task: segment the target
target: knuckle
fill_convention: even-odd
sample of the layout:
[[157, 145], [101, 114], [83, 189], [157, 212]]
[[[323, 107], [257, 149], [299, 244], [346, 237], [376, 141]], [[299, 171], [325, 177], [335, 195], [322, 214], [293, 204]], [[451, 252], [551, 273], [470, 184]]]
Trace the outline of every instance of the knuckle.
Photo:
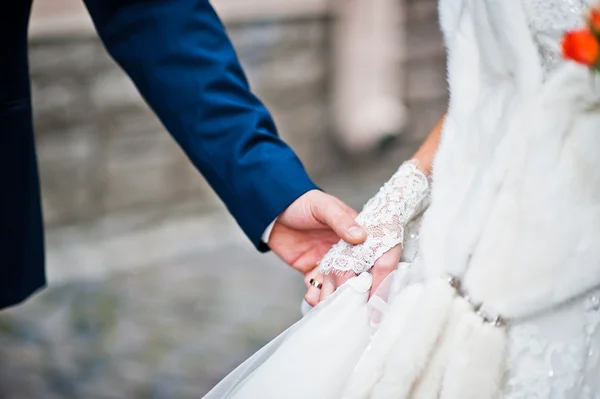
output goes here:
[[385, 259], [381, 259], [383, 260], [376, 262], [373, 268], [373, 272], [385, 273], [389, 273], [394, 270], [396, 269], [396, 262], [393, 262]]
[[316, 213], [321, 213], [323, 209], [323, 205], [322, 202], [317, 199], [314, 200], [310, 202], [312, 210]]
[[346, 216], [345, 214], [338, 212], [334, 219], [334, 223], [338, 226], [342, 227], [346, 227], [352, 224], [354, 224], [353, 223], [352, 219]]
[[374, 265], [374, 269], [380, 269], [386, 271], [396, 270], [398, 263], [398, 258], [394, 253], [388, 252], [382, 256], [376, 261]]
[[314, 269], [314, 266], [310, 265], [306, 265], [302, 266], [297, 266], [297, 270], [307, 276], [304, 278], [306, 278], [310, 279], [312, 277], [310, 272]]

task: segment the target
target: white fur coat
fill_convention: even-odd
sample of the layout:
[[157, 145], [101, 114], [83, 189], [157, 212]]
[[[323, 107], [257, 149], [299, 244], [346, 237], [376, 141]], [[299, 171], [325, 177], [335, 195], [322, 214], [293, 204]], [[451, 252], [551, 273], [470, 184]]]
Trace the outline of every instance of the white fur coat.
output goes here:
[[[388, 391], [376, 397], [438, 397], [451, 399], [492, 398], [499, 394], [506, 349], [506, 328], [487, 323], [463, 300], [465, 295], [487, 315], [500, 316], [509, 323], [545, 312], [600, 285], [600, 75], [595, 79], [589, 70], [573, 63], [564, 63], [546, 79], [538, 52], [526, 22], [522, 0], [441, 0], [440, 5], [441, 22], [448, 49], [448, 70], [451, 99], [433, 172], [432, 203], [425, 215], [421, 231], [419, 264], [426, 276], [420, 299], [415, 302], [415, 323], [398, 337], [405, 349], [401, 356], [404, 367], [396, 368]], [[457, 295], [443, 280], [450, 275], [460, 280], [463, 296]]]
[[434, 169], [432, 204], [426, 215], [421, 233], [421, 253], [428, 276], [433, 277], [448, 273], [462, 278], [468, 292], [491, 309], [507, 318], [522, 317], [553, 306], [600, 284], [600, 76], [594, 78], [589, 70], [573, 63], [566, 63], [545, 81], [537, 50], [526, 24], [520, 0], [442, 0], [440, 4], [441, 21], [448, 47], [451, 100]]

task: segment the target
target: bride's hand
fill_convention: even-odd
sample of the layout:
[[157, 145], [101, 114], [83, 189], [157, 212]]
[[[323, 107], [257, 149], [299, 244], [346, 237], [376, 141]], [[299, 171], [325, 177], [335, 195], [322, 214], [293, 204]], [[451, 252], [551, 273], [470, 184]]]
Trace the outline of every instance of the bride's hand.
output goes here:
[[[370, 269], [373, 277], [370, 295], [374, 293], [386, 277], [397, 268], [402, 251], [403, 229], [415, 212], [427, 204], [429, 193], [429, 182], [426, 176], [430, 175], [433, 159], [438, 147], [443, 124], [445, 117], [443, 117], [434, 128], [411, 162], [402, 165], [399, 169], [374, 197], [367, 204], [356, 220], [367, 232], [367, 240], [363, 244], [352, 246], [342, 243], [334, 244], [334, 251], [330, 250], [321, 261], [318, 268], [306, 274], [305, 282], [307, 286], [306, 301], [313, 306], [328, 296], [349, 279], [355, 276], [355, 271], [359, 273]], [[382, 245], [386, 248], [392, 248], [375, 260]], [[394, 236], [398, 241], [380, 240], [383, 236], [387, 237]], [[369, 240], [369, 232], [377, 234], [371, 234], [371, 240]], [[325, 276], [318, 270], [325, 271]], [[314, 284], [310, 284], [311, 278]]]
[[[330, 295], [339, 287], [351, 278], [357, 275], [351, 271], [340, 273], [333, 272], [326, 275], [321, 274], [317, 268], [305, 275], [305, 283], [307, 287], [307, 292], [305, 296], [306, 302], [313, 306], [322, 301]], [[369, 297], [375, 293], [377, 289], [389, 274], [396, 269], [399, 263], [402, 251], [402, 245], [397, 245], [377, 259], [373, 267], [370, 271], [372, 275], [372, 285]], [[321, 283], [322, 285], [320, 289], [311, 283], [312, 279], [316, 284]]]

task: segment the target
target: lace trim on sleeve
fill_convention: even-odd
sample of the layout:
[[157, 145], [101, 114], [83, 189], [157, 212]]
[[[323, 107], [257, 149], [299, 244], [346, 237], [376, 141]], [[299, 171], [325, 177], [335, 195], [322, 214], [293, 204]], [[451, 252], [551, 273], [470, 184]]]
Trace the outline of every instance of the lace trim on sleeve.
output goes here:
[[352, 271], [358, 274], [369, 270], [374, 264], [377, 259], [390, 249], [403, 242], [404, 238], [404, 228], [414, 215], [418, 215], [426, 204], [429, 192], [429, 182], [425, 174], [417, 168], [417, 162], [413, 160], [403, 163], [395, 174], [384, 185], [375, 196], [368, 201], [355, 221], [367, 231], [367, 239], [363, 244], [353, 245], [340, 241], [329, 251], [321, 261], [319, 265], [321, 272], [327, 274], [333, 271], [341, 273]]

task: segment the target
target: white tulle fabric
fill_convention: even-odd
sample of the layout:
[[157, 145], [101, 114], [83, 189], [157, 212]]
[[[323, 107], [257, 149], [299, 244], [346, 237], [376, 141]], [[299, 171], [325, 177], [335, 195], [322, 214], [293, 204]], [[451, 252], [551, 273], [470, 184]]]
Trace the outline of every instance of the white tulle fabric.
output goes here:
[[[433, 399], [440, 397], [439, 382], [429, 383], [441, 378], [431, 366], [436, 364], [443, 365], [453, 356], [453, 341], [460, 333], [457, 325], [446, 335], [449, 345], [439, 345], [441, 349], [429, 358], [429, 370], [408, 395], [392, 395], [398, 388], [395, 373], [409, 354], [398, 339], [403, 329], [409, 329], [417, 320], [410, 310], [419, 299], [423, 280], [418, 267], [402, 262], [397, 271], [388, 277], [371, 299], [367, 300], [371, 277], [367, 272], [352, 279], [327, 300], [316, 307], [309, 314], [263, 348], [234, 371], [208, 394], [204, 399], [307, 399], [377, 399], [392, 398]], [[509, 352], [503, 380], [502, 398], [510, 399], [600, 399], [600, 292], [592, 292], [566, 305], [558, 311], [513, 324], [508, 331]], [[451, 312], [460, 314], [465, 312], [464, 303], [457, 302]]]
[[348, 271], [352, 271], [357, 274], [370, 270], [378, 258], [391, 249], [404, 241], [405, 227], [410, 220], [421, 212], [427, 203], [429, 192], [429, 181], [422, 171], [418, 170], [416, 161], [412, 160], [402, 164], [398, 170], [381, 188], [377, 194], [368, 201], [356, 219], [357, 223], [364, 228], [367, 233], [367, 238], [365, 242], [359, 245], [351, 245], [343, 241], [336, 244], [319, 263], [319, 267], [322, 273], [327, 274], [333, 272], [343, 273]]
[[370, 281], [369, 274], [364, 274], [348, 282], [326, 301], [319, 305], [304, 318], [267, 345], [240, 366], [212, 390], [205, 398], [209, 399], [304, 398], [338, 398], [343, 390], [355, 364], [368, 343], [373, 328], [369, 324], [366, 304]]

